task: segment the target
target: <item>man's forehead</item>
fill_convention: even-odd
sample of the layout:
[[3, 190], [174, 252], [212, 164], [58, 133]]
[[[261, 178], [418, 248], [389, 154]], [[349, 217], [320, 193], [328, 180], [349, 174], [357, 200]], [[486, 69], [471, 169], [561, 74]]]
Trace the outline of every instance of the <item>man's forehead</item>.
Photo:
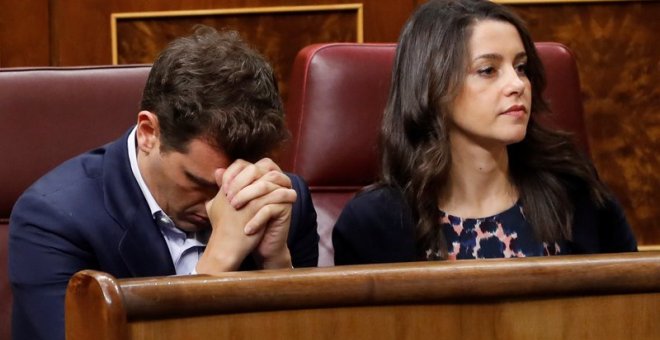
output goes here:
[[210, 178], [208, 179], [192, 172], [187, 169], [184, 168], [184, 173], [187, 178], [191, 181], [199, 185], [199, 186], [206, 187], [217, 188], [217, 184], [214, 178]]
[[183, 170], [188, 178], [202, 184], [211, 184], [215, 185], [215, 181], [213, 175], [216, 169], [221, 168], [227, 168], [232, 162], [224, 153], [214, 146], [200, 139], [195, 139], [188, 143], [186, 152], [181, 154], [182, 159], [180, 163]]
[[207, 141], [203, 139], [194, 139], [189, 142], [186, 147], [186, 155], [189, 157], [199, 161], [218, 163], [228, 163], [231, 161], [224, 151], [220, 148], [214, 144]]

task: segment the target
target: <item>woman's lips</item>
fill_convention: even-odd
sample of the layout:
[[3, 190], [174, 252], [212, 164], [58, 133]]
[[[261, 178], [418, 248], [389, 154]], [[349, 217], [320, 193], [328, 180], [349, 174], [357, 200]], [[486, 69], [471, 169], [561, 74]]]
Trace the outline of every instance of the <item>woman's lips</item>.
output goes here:
[[518, 118], [523, 116], [527, 113], [527, 109], [522, 105], [514, 105], [510, 107], [505, 111], [502, 114]]

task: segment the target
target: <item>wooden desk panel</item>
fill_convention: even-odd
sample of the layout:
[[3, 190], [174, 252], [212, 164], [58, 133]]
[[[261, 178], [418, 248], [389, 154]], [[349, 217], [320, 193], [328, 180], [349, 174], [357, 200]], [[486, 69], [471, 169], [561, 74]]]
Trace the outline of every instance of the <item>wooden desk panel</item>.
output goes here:
[[293, 310], [245, 313], [150, 321], [137, 321], [129, 325], [129, 338], [146, 340], [195, 338], [200, 339], [283, 339], [462, 339], [648, 339], [649, 334], [660, 335], [659, 311], [660, 307], [660, 293], [577, 297], [552, 299], [497, 301], [493, 303], [457, 303], [434, 305], [404, 305]]
[[441, 337], [521, 339], [535, 338], [616, 339], [660, 338], [660, 252], [646, 253], [446, 262], [430, 262], [230, 273], [215, 277], [205, 276], [169, 277], [116, 280], [104, 272], [82, 271], [71, 280], [67, 294], [67, 339], [179, 339], [183, 338], [244, 339], [433, 339]]

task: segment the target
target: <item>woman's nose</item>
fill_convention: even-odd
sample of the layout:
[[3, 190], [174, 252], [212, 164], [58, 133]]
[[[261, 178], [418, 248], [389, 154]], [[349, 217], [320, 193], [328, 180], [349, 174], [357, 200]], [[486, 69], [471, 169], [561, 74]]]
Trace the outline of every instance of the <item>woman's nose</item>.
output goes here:
[[507, 95], [517, 95], [519, 96], [523, 94], [525, 90], [525, 82], [524, 75], [519, 74], [515, 68], [511, 68], [507, 73], [506, 78], [506, 86], [505, 90]]

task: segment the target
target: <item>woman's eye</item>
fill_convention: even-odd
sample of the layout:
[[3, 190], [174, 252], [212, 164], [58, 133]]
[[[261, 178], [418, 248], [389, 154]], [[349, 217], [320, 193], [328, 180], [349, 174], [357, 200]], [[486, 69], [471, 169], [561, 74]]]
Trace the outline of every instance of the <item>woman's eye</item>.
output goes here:
[[516, 65], [515, 70], [516, 68], [517, 73], [521, 75], [526, 75], [527, 73], [527, 65], [526, 63], [523, 63]]
[[495, 68], [493, 67], [484, 67], [477, 70], [477, 73], [482, 76], [490, 76], [494, 74], [495, 72]]

